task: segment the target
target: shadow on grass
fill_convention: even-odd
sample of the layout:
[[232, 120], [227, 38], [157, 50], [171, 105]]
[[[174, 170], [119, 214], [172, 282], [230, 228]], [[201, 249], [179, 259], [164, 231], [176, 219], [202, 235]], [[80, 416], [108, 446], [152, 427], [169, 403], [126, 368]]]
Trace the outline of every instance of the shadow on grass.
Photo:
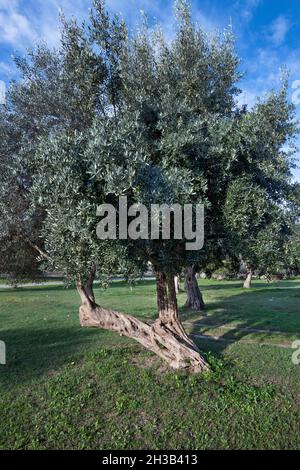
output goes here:
[[[256, 341], [267, 342], [271, 335], [279, 332], [283, 335], [300, 335], [300, 293], [297, 288], [294, 291], [287, 287], [282, 286], [280, 290], [273, 288], [262, 290], [264, 291], [254, 289], [250, 291], [246, 290], [237, 295], [229, 296], [217, 302], [207, 303], [205, 310], [202, 312], [194, 312], [184, 307], [180, 309], [180, 313], [182, 320], [188, 322], [191, 327], [190, 334], [202, 350], [203, 344], [210, 344], [212, 350], [222, 351], [231, 343], [237, 342], [245, 338], [250, 335], [259, 334], [260, 338]], [[197, 338], [197, 333], [199, 336], [208, 334], [213, 329], [217, 329], [220, 328], [217, 334], [220, 340], [216, 341]], [[278, 344], [282, 341], [279, 336]], [[206, 288], [201, 290], [205, 293]]]
[[59, 369], [64, 366], [69, 365], [74, 361], [80, 361], [83, 356], [87, 351], [98, 350], [104, 347], [110, 347], [118, 345], [122, 348], [124, 339], [117, 336], [112, 333], [96, 329], [83, 329], [79, 327], [51, 328], [47, 327], [30, 329], [24, 328], [5, 330], [1, 331], [1, 339], [6, 342], [7, 350], [7, 364], [0, 367], [0, 379], [3, 384], [13, 387], [17, 383], [31, 381], [43, 375], [50, 376], [59, 373]]

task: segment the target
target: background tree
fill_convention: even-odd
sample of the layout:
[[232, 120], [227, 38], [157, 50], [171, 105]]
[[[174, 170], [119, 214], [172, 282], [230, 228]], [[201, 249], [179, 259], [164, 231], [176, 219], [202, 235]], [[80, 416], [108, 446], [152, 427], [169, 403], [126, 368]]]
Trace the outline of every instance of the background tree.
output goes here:
[[265, 273], [276, 272], [287, 262], [287, 254], [291, 247], [294, 223], [299, 215], [299, 205], [296, 201], [297, 185], [292, 183], [291, 169], [293, 168], [293, 140], [297, 132], [297, 124], [294, 120], [294, 106], [287, 101], [287, 83], [285, 79], [278, 93], [272, 92], [264, 102], [259, 102], [252, 111], [243, 113], [237, 123], [238, 132], [235, 133], [233, 139], [237, 139], [234, 144], [238, 157], [232, 164], [230, 169], [232, 180], [228, 186], [224, 212], [225, 225], [228, 230], [227, 243], [230, 252], [235, 255], [240, 255], [247, 268], [247, 274], [244, 287], [250, 288], [253, 271], [257, 270]]
[[[162, 43], [163, 60], [174, 73], [173, 78], [170, 71], [168, 79], [172, 78], [172, 88], [167, 84], [166, 96], [169, 96], [167, 106], [178, 110], [174, 113], [172, 134], [166, 135], [167, 150], [173, 163], [192, 172], [194, 180], [198, 182], [198, 189], [206, 203], [205, 234], [205, 250], [195, 253], [186, 253], [186, 264], [184, 268], [185, 284], [187, 292], [186, 306], [194, 310], [203, 310], [204, 302], [196, 277], [196, 272], [207, 263], [220, 256], [223, 197], [227, 182], [226, 173], [231, 156], [228, 146], [228, 137], [236, 117], [235, 98], [239, 91], [236, 84], [241, 75], [238, 70], [239, 60], [235, 51], [235, 39], [230, 28], [221, 35], [217, 35], [210, 41], [201, 29], [192, 24], [190, 8], [185, 1], [177, 2], [179, 15], [178, 20], [178, 34], [172, 55]], [[182, 137], [176, 141], [176, 146], [171, 147], [170, 142], [176, 133]], [[172, 61], [177, 62], [176, 68], [172, 67]], [[183, 79], [177, 81], [178, 74]], [[176, 99], [181, 103], [177, 107]], [[172, 147], [173, 155], [169, 153]]]

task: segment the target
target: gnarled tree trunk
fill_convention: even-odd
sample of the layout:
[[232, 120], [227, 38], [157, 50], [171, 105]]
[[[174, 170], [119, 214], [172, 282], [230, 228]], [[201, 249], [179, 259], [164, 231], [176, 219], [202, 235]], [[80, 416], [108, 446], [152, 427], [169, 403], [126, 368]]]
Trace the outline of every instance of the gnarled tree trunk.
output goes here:
[[196, 311], [202, 311], [205, 307], [204, 301], [197, 282], [195, 268], [193, 267], [186, 267], [185, 270], [185, 286], [187, 293], [187, 300], [185, 305], [189, 308]]
[[252, 269], [249, 268], [247, 271], [247, 273], [245, 281], [243, 287], [248, 289], [251, 288], [252, 284], [252, 276], [253, 274]]
[[179, 318], [177, 306], [176, 296], [173, 276], [167, 276], [163, 273], [157, 270], [156, 274], [157, 282], [157, 296], [159, 316], [155, 322], [150, 325], [139, 320], [129, 315], [103, 308], [96, 304], [92, 290], [92, 285], [95, 272], [91, 273], [91, 278], [87, 284], [83, 284], [80, 277], [78, 277], [77, 288], [81, 298], [81, 305], [79, 310], [80, 322], [82, 327], [91, 327], [107, 329], [117, 332], [122, 336], [126, 336], [135, 340], [167, 362], [169, 366], [175, 369], [183, 369], [194, 373], [198, 373], [209, 369], [207, 364], [201, 356], [196, 345], [186, 334]]

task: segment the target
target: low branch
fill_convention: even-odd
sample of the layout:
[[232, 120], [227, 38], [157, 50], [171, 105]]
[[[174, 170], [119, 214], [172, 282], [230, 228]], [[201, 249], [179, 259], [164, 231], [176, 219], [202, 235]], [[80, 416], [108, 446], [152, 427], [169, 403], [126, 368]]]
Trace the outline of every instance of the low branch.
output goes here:
[[[132, 338], [167, 362], [169, 366], [175, 369], [183, 369], [195, 373], [210, 369], [201, 356], [197, 347], [189, 337], [187, 336], [177, 315], [171, 317], [171, 311], [172, 301], [169, 306], [165, 305], [160, 305], [161, 311], [159, 318], [150, 325], [141, 321], [135, 317], [101, 307], [95, 303], [94, 298], [88, 290], [93, 286], [83, 282], [79, 274], [77, 280], [77, 288], [82, 302], [79, 310], [80, 322], [82, 327], [100, 328], [116, 332], [121, 336]], [[170, 277], [169, 289], [175, 292], [173, 277]]]
[[26, 238], [26, 242], [37, 252], [38, 252], [40, 256], [46, 260], [49, 260], [50, 259], [46, 252], [43, 251], [37, 244], [33, 243], [30, 239]]

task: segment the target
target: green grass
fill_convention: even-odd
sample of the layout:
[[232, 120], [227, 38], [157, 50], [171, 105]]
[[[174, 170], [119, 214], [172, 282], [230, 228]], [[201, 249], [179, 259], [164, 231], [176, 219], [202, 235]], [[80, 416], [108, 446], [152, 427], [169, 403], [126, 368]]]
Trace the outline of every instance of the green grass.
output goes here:
[[[78, 296], [75, 290], [56, 287], [21, 288], [17, 290], [0, 289], [0, 339], [6, 342], [8, 364], [0, 367], [0, 449], [215, 449], [300, 449], [300, 365], [296, 366], [291, 361], [292, 349], [275, 347], [275, 343], [290, 346], [293, 339], [300, 338], [300, 279], [269, 284], [257, 280], [252, 291], [242, 291], [240, 281], [200, 281], [207, 306], [205, 315], [191, 313], [184, 308], [185, 293], [178, 295], [181, 314], [190, 332], [194, 334], [216, 335], [227, 341], [196, 340], [212, 366], [212, 372], [197, 377], [168, 370], [159, 360], [130, 340], [102, 330], [80, 329], [78, 322]], [[95, 293], [100, 304], [150, 320], [154, 318], [156, 310], [155, 287], [153, 281], [143, 281], [131, 290], [124, 282], [114, 282], [111, 288], [104, 292], [97, 288]]]

